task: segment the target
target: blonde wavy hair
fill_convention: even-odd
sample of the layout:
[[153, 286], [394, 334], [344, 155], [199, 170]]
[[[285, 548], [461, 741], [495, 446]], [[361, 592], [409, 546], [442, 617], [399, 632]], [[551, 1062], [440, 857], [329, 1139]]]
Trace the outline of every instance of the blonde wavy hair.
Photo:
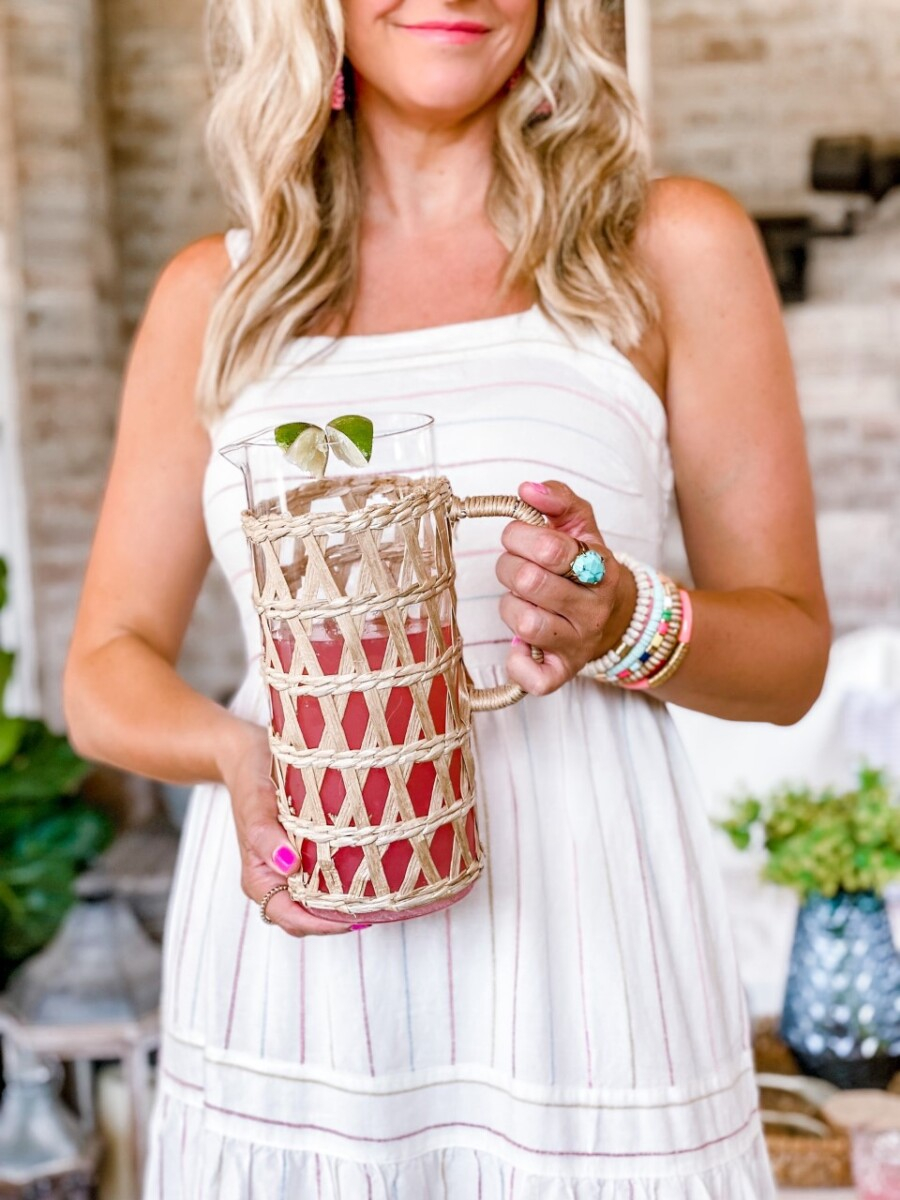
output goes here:
[[[345, 58], [341, 0], [209, 0], [207, 10], [209, 58], [215, 93], [206, 132], [211, 160], [236, 221], [250, 232], [249, 256], [228, 278], [211, 312], [198, 384], [198, 406], [208, 424], [221, 414], [243, 387], [265, 375], [289, 340], [346, 322], [357, 290], [360, 201], [352, 93], [344, 112], [331, 112], [332, 83]], [[509, 255], [504, 285], [533, 280], [542, 310], [562, 327], [600, 330], [623, 350], [633, 347], [659, 310], [651, 282], [634, 253], [634, 236], [649, 193], [650, 155], [644, 122], [625, 72], [608, 44], [608, 18], [598, 0], [544, 0], [521, 83], [503, 99], [499, 112], [487, 213]]]

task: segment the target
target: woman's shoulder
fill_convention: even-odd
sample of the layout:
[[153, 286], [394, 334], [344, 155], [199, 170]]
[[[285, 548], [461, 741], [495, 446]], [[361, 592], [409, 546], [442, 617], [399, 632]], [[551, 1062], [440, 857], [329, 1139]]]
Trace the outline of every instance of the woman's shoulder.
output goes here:
[[231, 269], [223, 234], [213, 234], [195, 240], [178, 251], [162, 268], [146, 304], [135, 339], [133, 354], [139, 373], [146, 370], [162, 347], [169, 366], [193, 377], [199, 369], [209, 316]]
[[216, 233], [199, 238], [186, 245], [165, 263], [157, 278], [145, 315], [145, 320], [162, 310], [176, 322], [183, 321], [186, 333], [195, 328], [201, 332], [216, 300], [232, 268], [225, 234]]
[[738, 199], [724, 187], [703, 178], [688, 176], [663, 176], [651, 180], [647, 204], [637, 233], [636, 244], [648, 262], [663, 289], [677, 289], [709, 275], [726, 276], [729, 266], [746, 257], [748, 250], [763, 252], [763, 242], [756, 223]]
[[678, 323], [702, 321], [708, 305], [727, 297], [731, 289], [743, 282], [775, 294], [777, 290], [758, 226], [738, 198], [721, 185], [693, 176], [664, 176], [651, 181], [648, 200], [636, 237], [636, 247], [651, 271], [661, 305], [663, 325], [667, 338]]
[[211, 292], [217, 291], [232, 268], [230, 232], [224, 233], [213, 233], [192, 241], [177, 252], [164, 266], [160, 274], [158, 286], [170, 291], [201, 293], [207, 290]]
[[713, 232], [730, 224], [745, 225], [753, 222], [738, 198], [726, 188], [706, 178], [684, 175], [657, 176], [650, 181], [645, 216], [642, 226], [643, 236], [658, 235], [678, 225], [682, 233], [693, 232], [697, 235]]

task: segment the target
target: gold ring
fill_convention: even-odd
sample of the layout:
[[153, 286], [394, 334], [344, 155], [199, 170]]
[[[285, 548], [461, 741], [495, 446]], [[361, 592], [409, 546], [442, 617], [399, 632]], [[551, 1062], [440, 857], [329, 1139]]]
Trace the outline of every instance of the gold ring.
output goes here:
[[267, 905], [274, 895], [280, 892], [289, 891], [288, 884], [282, 883], [271, 888], [265, 895], [259, 903], [260, 914], [264, 923], [270, 924], [275, 923], [267, 916], [266, 909]]

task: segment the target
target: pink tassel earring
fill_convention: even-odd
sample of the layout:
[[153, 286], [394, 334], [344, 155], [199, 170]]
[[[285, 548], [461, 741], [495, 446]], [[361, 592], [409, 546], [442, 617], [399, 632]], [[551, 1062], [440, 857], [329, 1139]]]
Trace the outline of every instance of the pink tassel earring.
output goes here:
[[[524, 63], [520, 63], [509, 78], [505, 90], [507, 94], [511, 93], [520, 84], [526, 73], [526, 69]], [[533, 116], [538, 117], [547, 117], [553, 114], [554, 110], [554, 105], [545, 97], [534, 110]]]
[[341, 69], [335, 77], [333, 84], [331, 103], [331, 107], [333, 111], [338, 112], [344, 110], [346, 103], [346, 90], [343, 69]]
[[525, 74], [525, 69], [524, 64], [520, 63], [515, 69], [509, 79], [506, 86], [506, 92], [511, 93], [518, 86]]

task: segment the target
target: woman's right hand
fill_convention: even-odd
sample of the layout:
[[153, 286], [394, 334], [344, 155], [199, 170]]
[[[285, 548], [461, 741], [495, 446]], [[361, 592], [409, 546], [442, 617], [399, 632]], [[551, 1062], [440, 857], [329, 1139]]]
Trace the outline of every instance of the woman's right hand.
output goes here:
[[[227, 749], [219, 757], [222, 779], [230, 793], [242, 864], [241, 886], [245, 894], [258, 904], [268, 892], [300, 869], [300, 861], [278, 820], [276, 792], [271, 776], [271, 753], [265, 728], [236, 718], [234, 727], [227, 735]], [[266, 916], [292, 936], [343, 934], [351, 930], [347, 924], [315, 917], [285, 891], [273, 895], [266, 906]]]

